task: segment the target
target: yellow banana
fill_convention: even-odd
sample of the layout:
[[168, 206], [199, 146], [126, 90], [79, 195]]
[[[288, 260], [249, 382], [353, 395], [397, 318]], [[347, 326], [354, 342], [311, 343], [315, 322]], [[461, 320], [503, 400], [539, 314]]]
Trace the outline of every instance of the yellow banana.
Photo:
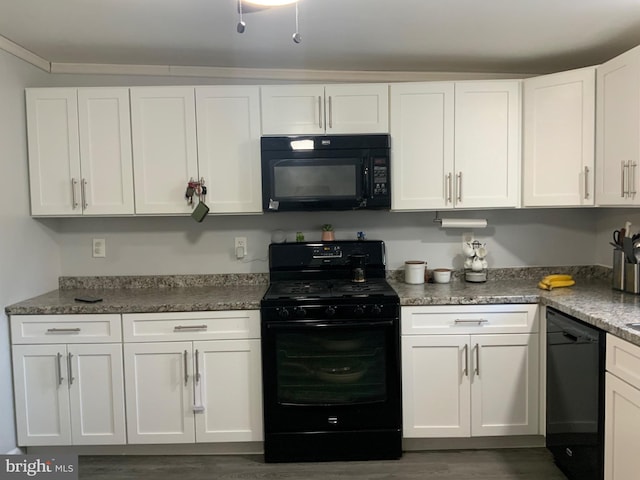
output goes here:
[[560, 280], [546, 281], [543, 279], [538, 285], [539, 288], [546, 290], [551, 290], [554, 288], [567, 287], [575, 285], [575, 281], [573, 279], [569, 280]]
[[563, 274], [553, 274], [545, 277], [541, 280], [545, 283], [547, 283], [555, 281], [568, 281], [573, 280], [572, 276], [571, 275]]

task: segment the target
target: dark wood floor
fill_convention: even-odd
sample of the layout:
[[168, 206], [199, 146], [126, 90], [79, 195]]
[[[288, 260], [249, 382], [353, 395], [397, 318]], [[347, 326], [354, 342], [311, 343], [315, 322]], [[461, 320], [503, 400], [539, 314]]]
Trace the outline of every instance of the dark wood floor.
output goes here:
[[565, 476], [555, 466], [548, 451], [542, 448], [516, 449], [412, 452], [405, 453], [401, 460], [393, 461], [302, 463], [266, 464], [260, 455], [173, 456], [80, 456], [79, 478], [83, 480], [142, 480], [165, 479], [196, 480], [267, 480], [274, 479], [297, 480], [384, 480], [388, 479], [465, 480], [566, 480]]

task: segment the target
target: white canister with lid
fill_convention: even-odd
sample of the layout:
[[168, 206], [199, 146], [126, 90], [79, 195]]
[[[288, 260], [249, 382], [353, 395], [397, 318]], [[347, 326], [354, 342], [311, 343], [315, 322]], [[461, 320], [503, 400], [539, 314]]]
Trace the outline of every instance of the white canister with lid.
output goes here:
[[426, 264], [424, 261], [414, 260], [405, 261], [405, 283], [412, 284], [423, 284], [425, 279], [425, 270]]

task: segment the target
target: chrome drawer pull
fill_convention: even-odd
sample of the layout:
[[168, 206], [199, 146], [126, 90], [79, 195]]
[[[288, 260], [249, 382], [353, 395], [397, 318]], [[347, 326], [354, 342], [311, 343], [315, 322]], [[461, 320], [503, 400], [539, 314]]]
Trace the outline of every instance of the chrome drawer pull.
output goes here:
[[75, 378], [73, 377], [72, 366], [72, 362], [73, 354], [69, 353], [68, 356], [68, 370], [69, 386], [71, 386], [72, 385]]
[[207, 325], [197, 325], [189, 326], [190, 325], [185, 326], [179, 325], [174, 327], [174, 331], [193, 330], [207, 330]]
[[584, 186], [585, 192], [584, 197], [585, 199], [589, 199], [589, 167], [585, 165], [584, 170]]
[[57, 353], [57, 364], [58, 382], [58, 386], [60, 386], [61, 385], [63, 381], [62, 370], [61, 360], [63, 355], [61, 353]]
[[489, 323], [489, 320], [483, 319], [455, 319], [455, 324], [463, 324], [474, 323], [480, 325], [485, 323]]
[[48, 330], [47, 328], [47, 333], [79, 333], [81, 330], [81, 328], [49, 328]]
[[479, 352], [480, 345], [476, 343], [475, 347], [476, 355], [476, 359], [475, 374], [478, 376], [480, 376], [480, 370], [479, 365], [480, 361]]
[[186, 387], [188, 383], [189, 374], [188, 376], [188, 354], [187, 350], [185, 350], [183, 355], [184, 365], [184, 381]]
[[465, 376], [468, 376], [468, 364], [469, 360], [468, 353], [468, 345], [465, 344], [464, 348], [465, 364], [463, 372]]

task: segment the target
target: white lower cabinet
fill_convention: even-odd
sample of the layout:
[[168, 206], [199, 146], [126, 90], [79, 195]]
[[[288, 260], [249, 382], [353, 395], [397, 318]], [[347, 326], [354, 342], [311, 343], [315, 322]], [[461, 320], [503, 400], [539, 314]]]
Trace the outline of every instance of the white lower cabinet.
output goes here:
[[118, 344], [53, 344], [49, 345], [13, 345], [13, 366], [18, 446], [65, 445], [97, 445], [126, 443], [122, 358], [122, 346]]
[[12, 316], [10, 320], [17, 436], [18, 446], [83, 445], [125, 444], [126, 439], [122, 352], [121, 316], [110, 314], [80, 315], [24, 315]]
[[640, 348], [612, 335], [607, 335], [605, 395], [605, 480], [631, 480], [637, 478], [640, 467], [640, 458], [637, 447], [640, 441]]
[[[262, 422], [261, 368], [258, 311], [216, 312], [124, 315], [125, 344], [124, 351], [128, 435], [129, 443], [156, 443], [233, 442], [262, 441]], [[155, 337], [155, 341], [127, 342], [133, 339], [149, 339]]]
[[405, 437], [454, 437], [538, 434], [539, 402], [539, 337], [537, 331], [537, 305], [490, 305], [486, 306], [402, 307], [403, 428]]

